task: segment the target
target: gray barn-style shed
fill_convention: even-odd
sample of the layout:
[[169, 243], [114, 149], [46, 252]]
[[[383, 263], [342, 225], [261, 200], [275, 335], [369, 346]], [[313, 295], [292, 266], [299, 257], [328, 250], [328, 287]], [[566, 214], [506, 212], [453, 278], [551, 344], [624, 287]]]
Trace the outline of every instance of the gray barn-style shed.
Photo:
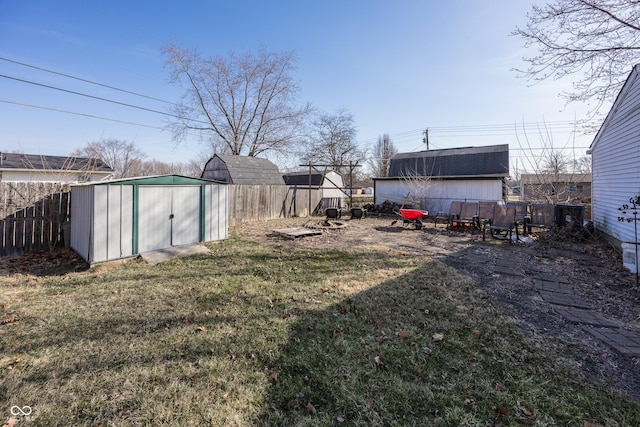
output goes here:
[[225, 240], [228, 236], [228, 187], [224, 183], [175, 175], [160, 176], [125, 179], [77, 185], [71, 187], [71, 248], [87, 261], [93, 263], [134, 256], [144, 252], [209, 241]]

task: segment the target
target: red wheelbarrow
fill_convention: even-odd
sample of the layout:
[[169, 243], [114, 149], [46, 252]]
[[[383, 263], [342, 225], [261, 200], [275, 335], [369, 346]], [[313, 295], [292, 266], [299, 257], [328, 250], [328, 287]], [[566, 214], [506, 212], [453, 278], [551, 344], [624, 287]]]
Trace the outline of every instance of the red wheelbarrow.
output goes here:
[[423, 217], [428, 215], [428, 211], [424, 210], [412, 209], [399, 209], [399, 212], [395, 212], [403, 218], [403, 225], [408, 226], [406, 225], [413, 224], [415, 227], [415, 229], [421, 229], [423, 225], [422, 221]]

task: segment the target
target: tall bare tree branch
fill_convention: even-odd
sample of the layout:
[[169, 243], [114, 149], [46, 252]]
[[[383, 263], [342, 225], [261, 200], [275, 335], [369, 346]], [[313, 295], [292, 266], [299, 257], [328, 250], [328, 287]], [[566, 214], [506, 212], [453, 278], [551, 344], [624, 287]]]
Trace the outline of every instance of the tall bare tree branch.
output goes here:
[[614, 100], [631, 69], [640, 59], [640, 0], [556, 0], [543, 6], [533, 5], [531, 12], [527, 14], [528, 22], [524, 28], [517, 27], [512, 34], [524, 38], [525, 48], [536, 48], [538, 53], [522, 59], [529, 65], [525, 68], [515, 70], [521, 75], [534, 82], [550, 79], [559, 79], [574, 75], [573, 90], [559, 94], [568, 102], [586, 102], [590, 107], [589, 115], [586, 119], [598, 114], [603, 103]]
[[169, 124], [177, 140], [183, 140], [189, 131], [198, 131], [204, 140], [221, 151], [237, 155], [255, 156], [268, 152], [285, 152], [302, 138], [304, 122], [311, 110], [309, 105], [298, 106], [295, 101], [300, 88], [290, 75], [295, 68], [295, 56], [293, 52], [272, 53], [262, 48], [255, 54], [230, 52], [227, 57], [203, 57], [196, 51], [181, 48], [175, 45], [168, 45], [164, 47], [165, 66], [169, 71], [171, 81], [182, 86], [185, 91], [180, 105], [172, 108], [172, 113], [181, 118]]

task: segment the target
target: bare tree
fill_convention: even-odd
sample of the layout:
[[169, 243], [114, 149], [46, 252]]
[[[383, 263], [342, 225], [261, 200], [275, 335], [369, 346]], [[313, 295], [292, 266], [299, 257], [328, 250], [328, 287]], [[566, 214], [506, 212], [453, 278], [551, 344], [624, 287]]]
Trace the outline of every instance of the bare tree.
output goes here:
[[345, 109], [340, 109], [333, 113], [320, 113], [313, 122], [310, 142], [307, 147], [307, 151], [303, 158], [305, 162], [330, 165], [337, 172], [342, 174], [349, 173], [349, 163], [361, 163], [365, 156], [363, 152], [358, 145], [356, 139], [357, 132], [354, 123], [354, 116]]
[[198, 162], [194, 161], [186, 163], [170, 163], [154, 160], [137, 161], [131, 166], [130, 171], [136, 176], [172, 175], [179, 175], [191, 177], [201, 177], [202, 167]]
[[310, 105], [298, 106], [294, 102], [300, 88], [290, 75], [295, 68], [295, 56], [293, 52], [272, 53], [262, 48], [255, 55], [250, 53], [237, 54], [232, 52], [226, 57], [203, 57], [196, 51], [181, 48], [175, 45], [166, 45], [163, 50], [165, 66], [169, 71], [171, 81], [186, 88], [180, 105], [172, 107], [171, 113], [176, 119], [171, 125], [176, 140], [181, 140], [188, 131], [197, 131], [204, 141], [212, 142], [217, 152], [226, 152], [235, 155], [257, 156], [265, 152], [287, 151], [291, 145], [300, 141], [304, 122], [310, 110]]
[[573, 170], [578, 173], [589, 174], [592, 172], [592, 165], [590, 156], [582, 156], [573, 160]]
[[73, 151], [71, 155], [88, 157], [101, 159], [110, 166], [114, 171], [113, 178], [124, 178], [138, 175], [135, 168], [146, 156], [143, 152], [136, 147], [134, 143], [115, 139], [105, 139], [97, 141], [89, 142], [84, 146]]
[[397, 153], [397, 150], [390, 138], [388, 134], [384, 134], [379, 137], [377, 142], [372, 151], [372, 156], [368, 162], [373, 177], [387, 177], [388, 175], [391, 158]]
[[527, 48], [533, 47], [538, 49], [538, 53], [523, 60], [528, 63], [528, 68], [516, 70], [531, 80], [559, 79], [571, 75], [577, 75], [572, 91], [560, 94], [567, 102], [578, 101], [595, 102], [595, 106], [591, 108], [591, 113], [597, 113], [603, 102], [614, 100], [634, 64], [640, 61], [640, 3], [636, 0], [556, 0], [543, 6], [534, 5], [529, 13], [527, 27], [515, 29], [512, 34], [522, 37]]
[[539, 139], [539, 144], [532, 144], [525, 130], [522, 136], [516, 134], [526, 164], [520, 174], [519, 180], [523, 198], [528, 201], [542, 203], [590, 203], [590, 182], [591, 178], [588, 172], [578, 169], [576, 166], [586, 161], [570, 157], [560, 148], [554, 144], [553, 136], [546, 126], [540, 130]]

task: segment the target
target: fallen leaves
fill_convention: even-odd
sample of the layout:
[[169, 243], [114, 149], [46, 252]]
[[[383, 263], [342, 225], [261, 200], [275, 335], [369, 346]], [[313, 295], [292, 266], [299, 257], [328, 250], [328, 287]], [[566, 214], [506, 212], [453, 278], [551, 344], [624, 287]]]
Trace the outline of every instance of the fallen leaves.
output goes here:
[[306, 406], [305, 408], [305, 412], [309, 415], [314, 415], [317, 413], [316, 409], [312, 404], [310, 401]]
[[386, 369], [387, 365], [383, 358], [383, 354], [381, 352], [379, 355], [375, 356], [374, 361], [376, 367], [380, 369]]
[[6, 324], [13, 323], [18, 320], [14, 315], [9, 315], [11, 316], [5, 317], [1, 322], [0, 320], [0, 325], [4, 325]]
[[439, 342], [443, 340], [444, 338], [444, 334], [438, 333], [436, 333], [432, 335], [432, 340], [435, 342]]

